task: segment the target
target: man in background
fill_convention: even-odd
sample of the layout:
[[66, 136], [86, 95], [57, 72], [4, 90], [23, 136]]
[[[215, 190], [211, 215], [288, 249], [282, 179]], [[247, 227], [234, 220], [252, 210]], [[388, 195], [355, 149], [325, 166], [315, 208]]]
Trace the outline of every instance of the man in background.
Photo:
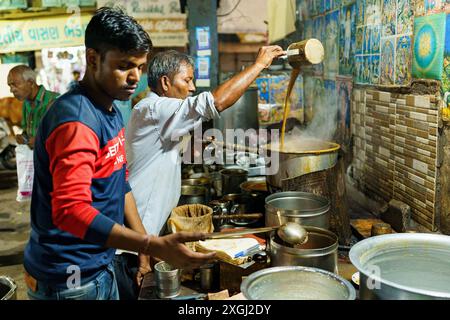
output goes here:
[[14, 97], [23, 102], [22, 113], [22, 120], [21, 125], [23, 129], [23, 133], [16, 136], [16, 139], [19, 144], [27, 144], [32, 150], [34, 147], [35, 138], [38, 127], [46, 111], [52, 104], [59, 94], [51, 91], [46, 90], [44, 86], [36, 84], [36, 78], [37, 74], [29, 67], [25, 65], [20, 65], [11, 69], [7, 78], [7, 82]]

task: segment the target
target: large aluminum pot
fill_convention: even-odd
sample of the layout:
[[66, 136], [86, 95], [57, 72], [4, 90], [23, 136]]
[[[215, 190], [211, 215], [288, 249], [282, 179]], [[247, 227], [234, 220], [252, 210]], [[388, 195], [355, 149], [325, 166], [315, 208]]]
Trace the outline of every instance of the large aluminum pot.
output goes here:
[[351, 248], [349, 256], [352, 263], [360, 272], [360, 299], [402, 300], [411, 299], [450, 299], [450, 236], [420, 233], [399, 233], [376, 236], [360, 241]]
[[270, 240], [269, 253], [271, 266], [305, 266], [318, 268], [332, 272], [337, 273], [338, 257], [337, 251], [338, 247], [338, 237], [333, 233], [324, 229], [313, 227], [304, 227], [308, 232], [308, 240], [304, 245], [291, 246], [285, 243], [274, 233], [271, 235]]
[[266, 212], [265, 219], [266, 226], [274, 226], [281, 225], [287, 222], [295, 222], [305, 226], [311, 226], [328, 229], [330, 225], [329, 218], [330, 202], [326, 197], [304, 192], [280, 192], [271, 195], [266, 198], [265, 203]]
[[284, 180], [293, 179], [306, 174], [329, 169], [335, 166], [337, 162], [340, 145], [335, 143], [316, 139], [303, 139], [299, 141], [292, 141], [293, 146], [289, 147], [291, 140], [287, 138], [285, 143], [287, 150], [280, 151], [277, 144], [272, 145], [270, 144], [262, 147], [270, 151], [271, 159], [278, 159], [279, 169], [273, 174], [267, 175], [267, 179], [268, 185], [277, 189], [282, 189]]
[[316, 268], [292, 266], [290, 267], [274, 267], [261, 270], [251, 274], [243, 280], [240, 287], [241, 291], [246, 298], [250, 300], [354, 300], [356, 296], [355, 290], [349, 282], [336, 274]]

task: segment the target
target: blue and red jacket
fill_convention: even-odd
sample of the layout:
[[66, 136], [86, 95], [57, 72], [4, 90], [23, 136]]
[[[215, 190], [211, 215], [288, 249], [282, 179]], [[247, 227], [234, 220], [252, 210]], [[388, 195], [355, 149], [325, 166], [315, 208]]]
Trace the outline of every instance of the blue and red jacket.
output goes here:
[[90, 281], [112, 261], [115, 249], [103, 247], [114, 224], [123, 224], [125, 195], [131, 189], [127, 181], [124, 130], [123, 120], [119, 110], [114, 106], [111, 112], [93, 103], [81, 87], [77, 86], [56, 100], [43, 118], [38, 130], [35, 143], [34, 160], [35, 172], [31, 206], [31, 225], [32, 229], [29, 242], [25, 250], [24, 265], [27, 272], [36, 279], [57, 287], [66, 288], [67, 279], [72, 275], [73, 266], [77, 266], [81, 272], [81, 284]]

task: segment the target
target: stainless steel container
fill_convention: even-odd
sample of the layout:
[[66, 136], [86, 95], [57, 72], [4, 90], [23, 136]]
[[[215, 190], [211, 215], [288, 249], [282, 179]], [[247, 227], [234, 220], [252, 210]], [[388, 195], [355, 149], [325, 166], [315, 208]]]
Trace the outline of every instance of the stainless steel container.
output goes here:
[[323, 270], [315, 268], [292, 266], [290, 267], [274, 267], [261, 270], [251, 274], [243, 280], [240, 289], [246, 299], [253, 300], [353, 300], [357, 297], [355, 290], [349, 282], [336, 274]]
[[178, 205], [179, 206], [187, 204], [206, 204], [208, 199], [208, 192], [206, 188], [201, 186], [182, 185], [181, 188], [181, 194]]
[[274, 232], [270, 237], [269, 253], [271, 266], [302, 266], [318, 268], [332, 272], [337, 273], [338, 257], [337, 258], [338, 238], [334, 233], [324, 229], [313, 227], [304, 227], [308, 232], [308, 239], [307, 243], [293, 247], [282, 242]]
[[216, 265], [213, 263], [211, 264], [207, 264], [200, 267], [200, 285], [201, 289], [207, 291], [216, 289], [216, 273], [217, 273], [216, 269]]
[[222, 195], [240, 193], [240, 184], [247, 181], [248, 173], [246, 170], [240, 169], [224, 169], [220, 171], [222, 179]]
[[172, 268], [167, 262], [161, 261], [154, 265], [156, 288], [157, 296], [160, 298], [172, 298], [178, 296], [181, 290], [181, 270]]
[[329, 219], [330, 201], [324, 197], [310, 193], [300, 192], [280, 192], [271, 195], [266, 198], [265, 203], [266, 212], [265, 219], [266, 226], [274, 226], [281, 225], [287, 222], [295, 222], [305, 226], [311, 226], [328, 229], [330, 224]]
[[[265, 198], [271, 194], [267, 191], [266, 177], [257, 177], [255, 178], [249, 178], [249, 180], [241, 184], [240, 187], [242, 193], [248, 200], [248, 206], [250, 211], [257, 213], [261, 213], [265, 214]], [[265, 225], [265, 218], [260, 220], [261, 227]]]
[[0, 300], [16, 300], [17, 298], [17, 286], [14, 280], [11, 278], [7, 276], [0, 276]]
[[255, 177], [257, 178], [252, 178], [247, 181], [240, 184], [240, 188], [242, 193], [245, 195], [250, 196], [254, 198], [257, 198], [259, 203], [262, 203], [262, 208], [260, 209], [264, 209], [264, 206], [265, 198], [270, 195], [267, 188], [266, 179], [265, 177]]
[[198, 177], [200, 178], [195, 178], [183, 179], [181, 183], [182, 186], [195, 186], [204, 187], [207, 191], [205, 195], [206, 201], [210, 201], [211, 197], [211, 187], [212, 183], [210, 178], [208, 177]]
[[211, 180], [207, 177], [203, 176], [206, 174], [202, 173], [201, 172], [202, 177], [192, 178], [187, 179], [183, 179], [181, 185], [199, 186], [208, 187], [211, 185]]
[[259, 126], [258, 117], [258, 90], [256, 86], [250, 86], [233, 106], [220, 113], [220, 118], [214, 119], [214, 127], [220, 130], [222, 133], [224, 141], [228, 143], [235, 143], [232, 141], [226, 141], [226, 129], [234, 130], [238, 128], [244, 130], [253, 129], [258, 130]]
[[351, 249], [349, 255], [352, 264], [360, 271], [360, 299], [402, 300], [411, 299], [450, 299], [450, 236], [420, 233], [398, 233], [396, 234], [387, 234], [369, 238], [356, 243]]
[[309, 139], [304, 142], [305, 145], [296, 152], [281, 152], [276, 148], [272, 148], [270, 144], [262, 147], [270, 151], [271, 157], [273, 159], [278, 159], [279, 169], [273, 174], [267, 175], [267, 182], [269, 187], [273, 187], [276, 189], [282, 189], [284, 181], [298, 177], [306, 174], [329, 169], [335, 166], [337, 162], [340, 145], [335, 143], [319, 140]]

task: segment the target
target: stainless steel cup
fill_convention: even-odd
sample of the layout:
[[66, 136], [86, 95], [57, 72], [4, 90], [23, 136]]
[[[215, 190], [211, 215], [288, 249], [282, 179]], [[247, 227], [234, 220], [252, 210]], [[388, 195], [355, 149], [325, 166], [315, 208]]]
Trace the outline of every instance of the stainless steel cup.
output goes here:
[[156, 290], [158, 298], [172, 298], [178, 296], [180, 292], [181, 288], [181, 269], [175, 269], [166, 262], [162, 261], [157, 263], [154, 267], [156, 286]]
[[200, 285], [202, 290], [208, 290], [212, 289], [214, 282], [214, 264], [208, 264], [200, 267]]

